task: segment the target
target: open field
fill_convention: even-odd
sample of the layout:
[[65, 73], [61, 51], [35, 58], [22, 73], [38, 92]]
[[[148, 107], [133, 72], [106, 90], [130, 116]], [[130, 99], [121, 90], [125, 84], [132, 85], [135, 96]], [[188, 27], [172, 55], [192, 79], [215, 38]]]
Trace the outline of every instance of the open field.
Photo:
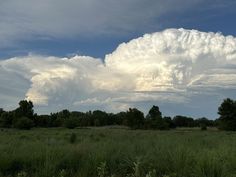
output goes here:
[[[50, 129], [33, 129], [29, 131], [22, 131], [10, 129], [1, 129], [0, 134], [0, 176], [37, 177], [93, 177], [98, 176], [111, 177], [124, 177], [128, 176], [137, 177], [219, 177], [236, 177], [236, 133], [232, 132], [224, 132], [213, 130], [204, 131], [180, 129], [168, 131], [147, 131], [143, 130], [111, 129], [106, 128], [96, 129], [75, 129], [71, 130], [62, 128]], [[73, 138], [72, 133], [76, 134]]]

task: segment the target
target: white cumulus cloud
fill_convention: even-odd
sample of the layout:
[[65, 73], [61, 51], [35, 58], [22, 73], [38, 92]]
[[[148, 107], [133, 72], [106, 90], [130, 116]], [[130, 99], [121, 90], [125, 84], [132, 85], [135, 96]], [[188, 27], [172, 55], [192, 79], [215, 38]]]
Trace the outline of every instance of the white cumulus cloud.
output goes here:
[[[202, 81], [202, 86], [208, 87], [213, 80], [220, 86], [224, 86], [231, 83], [235, 84], [236, 80], [230, 78], [235, 75], [236, 55], [236, 39], [232, 36], [228, 36], [226, 37], [219, 33], [206, 33], [195, 30], [175, 29], [169, 29], [162, 32], [144, 35], [143, 37], [130, 41], [128, 44], [121, 44], [115, 52], [106, 56], [105, 62], [107, 67], [111, 68], [120, 72], [135, 76], [136, 82], [136, 90], [141, 91], [156, 91], [182, 89], [194, 87], [196, 82], [200, 80], [204, 80], [204, 84]], [[217, 80], [216, 74], [220, 75]], [[230, 66], [234, 68], [229, 68]]]
[[[2, 61], [0, 61], [0, 80], [2, 84], [0, 87], [1, 92], [0, 98], [9, 104], [16, 104], [16, 100], [23, 97], [32, 100], [39, 110], [48, 112], [65, 108], [81, 110], [96, 109], [104, 109], [108, 111], [120, 111], [126, 109], [131, 106], [136, 106], [143, 110], [147, 107], [153, 104], [163, 104], [164, 109], [171, 113], [178, 111], [168, 110], [166, 104], [185, 105], [191, 104], [196, 106], [204, 102], [199, 98], [203, 99], [208, 96], [210, 102], [216, 105], [224, 97], [236, 89], [236, 39], [232, 36], [224, 36], [219, 33], [212, 33], [200, 32], [196, 30], [174, 29], [168, 29], [161, 32], [151, 34], [147, 34], [141, 37], [122, 44], [112, 53], [107, 55], [104, 60], [85, 56], [77, 56], [70, 58], [66, 58], [50, 57], [31, 55], [24, 57], [17, 57]], [[234, 97], [235, 93], [230, 95]], [[190, 109], [198, 109], [194, 107]]]

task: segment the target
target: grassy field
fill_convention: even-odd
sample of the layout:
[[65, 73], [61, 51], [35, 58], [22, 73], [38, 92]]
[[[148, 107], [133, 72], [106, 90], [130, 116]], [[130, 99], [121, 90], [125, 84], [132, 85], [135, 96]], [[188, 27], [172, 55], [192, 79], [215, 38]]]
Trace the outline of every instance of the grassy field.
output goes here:
[[166, 131], [154, 131], [100, 128], [102, 129], [76, 129], [72, 130], [60, 128], [54, 129], [35, 129], [28, 131], [11, 130], [3, 129], [0, 132], [0, 176], [35, 177], [97, 177], [191, 177], [236, 177], [236, 133], [230, 132], [222, 132], [214, 130], [203, 131], [185, 129]]

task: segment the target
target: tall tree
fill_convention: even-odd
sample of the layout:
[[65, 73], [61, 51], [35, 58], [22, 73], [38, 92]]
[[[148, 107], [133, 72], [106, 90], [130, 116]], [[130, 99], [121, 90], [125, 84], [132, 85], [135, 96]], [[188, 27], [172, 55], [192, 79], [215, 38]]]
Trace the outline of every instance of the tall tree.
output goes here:
[[163, 120], [161, 111], [160, 110], [158, 106], [153, 105], [151, 109], [149, 111], [147, 117], [146, 124], [146, 128], [149, 128], [162, 130], [167, 129], [169, 128], [168, 123]]
[[225, 130], [236, 131], [236, 101], [229, 98], [228, 98], [224, 100], [218, 109], [218, 114], [220, 115], [219, 122], [219, 128]]
[[34, 112], [33, 107], [34, 107], [32, 102], [30, 101], [25, 100], [21, 100], [19, 103], [19, 107], [13, 112], [15, 112], [15, 116], [16, 118], [23, 117], [27, 117], [31, 119], [33, 119], [34, 115]]
[[5, 112], [2, 107], [1, 109], [0, 107], [0, 117], [1, 115], [1, 114]]
[[173, 120], [174, 124], [178, 127], [194, 127], [195, 125], [194, 119], [193, 118], [179, 115], [178, 115], [174, 117]]
[[0, 117], [0, 126], [6, 128], [11, 128], [12, 127], [13, 117], [13, 112], [11, 111], [9, 112], [3, 112]]
[[161, 119], [162, 117], [162, 113], [160, 111], [158, 106], [153, 105], [151, 109], [149, 111], [147, 117], [151, 119]]
[[127, 121], [128, 126], [134, 129], [142, 128], [144, 124], [144, 114], [142, 112], [135, 108], [129, 108], [129, 110], [128, 110], [126, 115]]

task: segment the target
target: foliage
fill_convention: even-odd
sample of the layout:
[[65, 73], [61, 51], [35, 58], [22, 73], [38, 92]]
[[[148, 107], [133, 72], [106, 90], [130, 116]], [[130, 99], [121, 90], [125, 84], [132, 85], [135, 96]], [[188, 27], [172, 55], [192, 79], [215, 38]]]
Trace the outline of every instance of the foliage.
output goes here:
[[75, 133], [72, 133], [70, 136], [70, 143], [73, 144], [76, 142], [77, 137]]
[[69, 110], [65, 109], [57, 113], [57, 117], [62, 119], [66, 119], [70, 117], [70, 113]]
[[19, 103], [19, 107], [14, 111], [15, 115], [15, 117], [27, 117], [31, 119], [35, 118], [34, 117], [33, 103], [30, 101], [25, 100], [21, 100]]
[[154, 106], [150, 109], [148, 114], [146, 118], [147, 119], [146, 122], [146, 128], [151, 129], [153, 129], [166, 130], [170, 128], [170, 124], [169, 119], [166, 118], [165, 121], [162, 117], [162, 113], [160, 111], [158, 106], [156, 106], [152, 105]]
[[106, 162], [101, 162], [99, 166], [97, 167], [98, 177], [107, 177], [108, 175]]
[[158, 106], [153, 105], [144, 119], [144, 113], [135, 108], [129, 108], [129, 110], [125, 112], [121, 112], [114, 114], [99, 110], [85, 112], [81, 112], [75, 111], [71, 112], [67, 109], [48, 115], [40, 115], [34, 114], [33, 105], [32, 101], [23, 100], [19, 102], [19, 107], [14, 110], [10, 111], [5, 111], [0, 108], [0, 127], [9, 128], [15, 127], [16, 122], [22, 117], [26, 117], [33, 121], [34, 127], [66, 127], [71, 129], [77, 127], [89, 127], [94, 126], [98, 127], [100, 126], [121, 125], [128, 126], [132, 129], [150, 129], [165, 130], [172, 129], [178, 127], [200, 127], [201, 129], [202, 125], [209, 127], [217, 126], [223, 130], [236, 130], [236, 116], [235, 101], [226, 98], [219, 108], [220, 118], [215, 120], [210, 120], [204, 117], [196, 119], [186, 116], [178, 115], [173, 118], [169, 117], [162, 117], [162, 114]]
[[[236, 165], [236, 132], [217, 131], [209, 129], [203, 132], [199, 130], [194, 129], [187, 131], [179, 129], [175, 130], [165, 131], [117, 129], [94, 128], [88, 129], [78, 129], [72, 130], [64, 128], [37, 128], [30, 131], [21, 131], [14, 129], [5, 129], [0, 134], [1, 149], [0, 158], [0, 176], [5, 177], [22, 176], [45, 177], [53, 176], [70, 177], [97, 177], [98, 175], [109, 177], [129, 177], [133, 176], [150, 177], [231, 177], [235, 176], [236, 172], [235, 163]], [[77, 137], [76, 143], [72, 144], [67, 140], [73, 132]]]
[[148, 114], [147, 117], [151, 119], [161, 119], [162, 117], [162, 113], [160, 111], [158, 106], [153, 105], [151, 109], [150, 109]]
[[63, 168], [62, 171], [61, 169], [58, 175], [58, 177], [66, 177], [66, 172]]
[[31, 129], [34, 125], [33, 121], [30, 119], [26, 117], [22, 117], [18, 119], [13, 123], [14, 128], [23, 129], [27, 130]]
[[207, 128], [206, 124], [202, 124], [201, 126], [201, 130], [204, 130], [202, 131], [207, 130]]
[[78, 119], [76, 118], [71, 117], [66, 119], [65, 119], [64, 123], [65, 121], [64, 125], [66, 128], [73, 129], [77, 127], [78, 125]]
[[5, 111], [4, 112], [3, 108], [0, 108], [0, 118], [1, 116]]
[[209, 127], [213, 127], [214, 125], [214, 121], [212, 120], [208, 120], [207, 118], [203, 117], [198, 119], [197, 119], [193, 122], [195, 122], [195, 126], [202, 127], [200, 126], [205, 125]]
[[135, 108], [130, 108], [127, 112], [126, 117], [127, 121], [127, 125], [133, 129], [135, 129], [142, 128], [142, 127], [144, 123], [144, 116], [142, 112]]
[[12, 127], [13, 117], [14, 119], [12, 112], [4, 112], [1, 114], [0, 121], [0, 126], [6, 128], [11, 128]]
[[18, 173], [17, 176], [18, 177], [27, 177], [27, 173], [23, 171], [22, 171]]
[[195, 125], [194, 119], [193, 118], [179, 115], [178, 115], [174, 117], [173, 120], [174, 124], [178, 127], [194, 127]]
[[52, 127], [53, 125], [52, 126], [52, 121], [53, 121], [51, 116], [49, 115], [37, 115], [35, 118], [35, 125], [38, 127]]
[[219, 122], [219, 128], [223, 130], [236, 131], [236, 101], [228, 98], [224, 100], [218, 109], [218, 114], [220, 115]]
[[165, 123], [166, 121], [166, 123], [169, 129], [170, 128], [176, 128], [176, 126], [171, 118], [172, 117], [164, 117], [163, 119]]
[[[135, 108], [131, 108], [127, 111], [114, 114], [98, 110], [95, 111], [81, 112], [65, 110], [47, 115], [40, 115], [34, 114], [33, 105], [31, 101], [24, 100], [19, 102], [19, 107], [11, 111], [5, 111], [0, 108], [0, 126], [5, 128], [1, 128], [0, 140], [1, 144], [0, 149], [0, 176], [4, 177], [17, 176], [23, 176], [45, 177], [52, 176], [71, 177], [76, 176], [80, 177], [87, 176], [93, 177], [97, 176], [116, 177], [114, 176], [139, 177], [195, 177], [199, 176], [206, 177], [233, 177], [236, 173], [236, 151], [234, 147], [236, 146], [236, 136], [235, 132], [216, 131], [212, 132], [210, 127], [217, 125], [224, 130], [236, 130], [236, 101], [227, 98], [220, 106], [218, 111], [220, 118], [214, 121], [203, 117], [195, 120], [193, 118], [184, 116], [166, 117], [162, 117], [162, 114], [158, 106], [152, 106], [145, 119], [143, 113], [139, 110]], [[98, 128], [107, 125], [123, 125], [128, 126], [132, 129], [153, 129], [164, 130], [178, 128], [175, 130], [165, 131], [139, 130]], [[9, 128], [29, 129], [34, 126], [39, 127], [66, 127], [70, 129], [59, 128], [45, 129], [38, 128], [31, 131], [21, 131], [13, 129], [4, 129]], [[197, 129], [186, 131], [178, 127], [193, 127], [197, 126], [206, 131], [202, 132]], [[90, 128], [69, 130], [78, 126], [79, 128], [88, 126]], [[94, 130], [92, 126], [98, 126]]]
[[92, 121], [93, 119], [93, 124], [94, 126], [98, 126], [111, 125], [112, 123], [110, 120], [109, 114], [106, 113], [106, 112], [98, 110], [95, 111], [94, 110], [91, 116]]

